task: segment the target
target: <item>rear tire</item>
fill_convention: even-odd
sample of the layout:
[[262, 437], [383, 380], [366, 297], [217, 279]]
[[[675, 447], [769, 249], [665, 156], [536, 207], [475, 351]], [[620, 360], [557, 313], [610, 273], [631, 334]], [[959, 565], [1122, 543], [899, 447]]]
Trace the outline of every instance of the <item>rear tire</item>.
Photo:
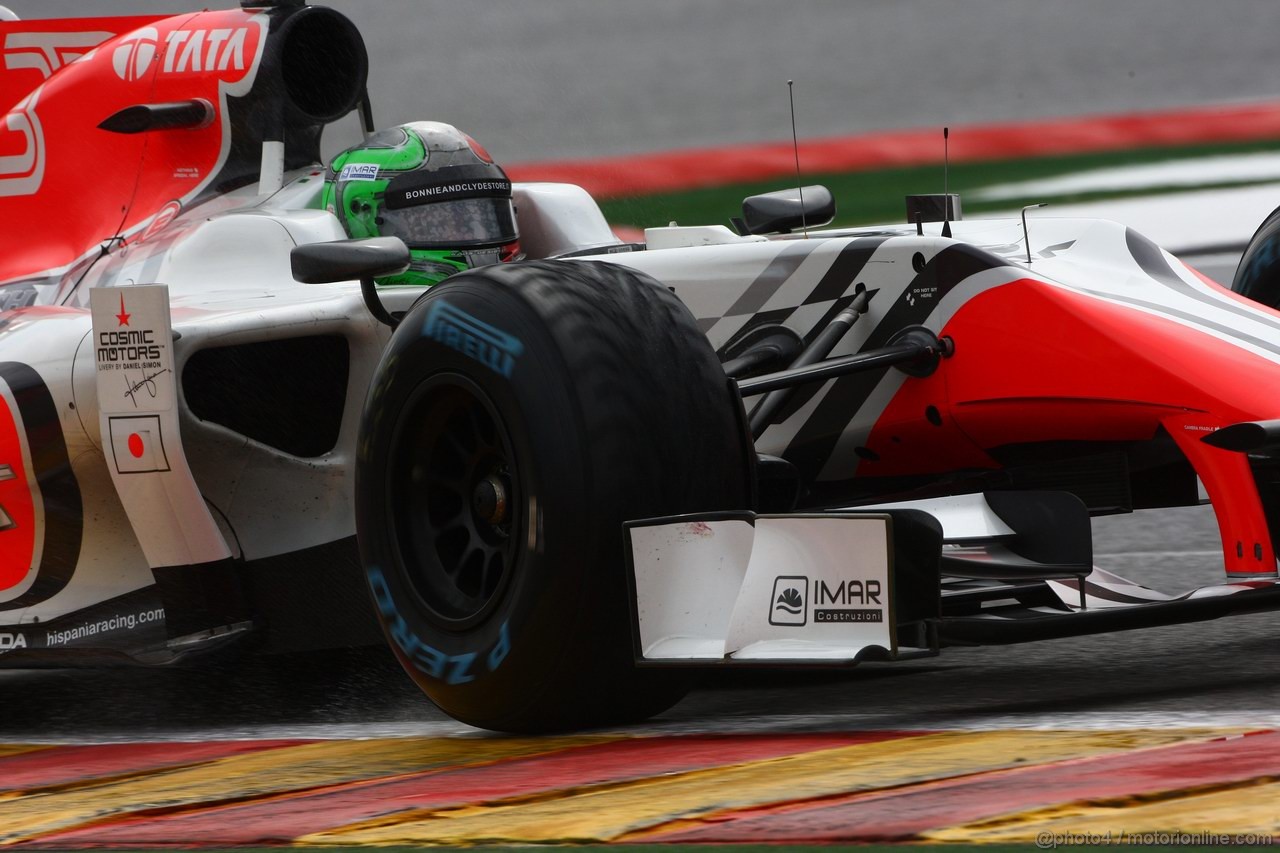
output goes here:
[[1269, 307], [1280, 309], [1280, 208], [1276, 208], [1262, 223], [1251, 239], [1241, 259], [1231, 285], [1231, 290]]
[[737, 397], [708, 342], [683, 304], [658, 283], [621, 265], [562, 261], [486, 267], [452, 277], [429, 291], [405, 316], [383, 357], [364, 414], [357, 461], [356, 506], [361, 553], [383, 628], [398, 659], [427, 695], [450, 716], [475, 726], [513, 732], [540, 732], [638, 721], [671, 707], [688, 688], [681, 674], [635, 667], [621, 525], [627, 519], [693, 512], [750, 508], [751, 457]]

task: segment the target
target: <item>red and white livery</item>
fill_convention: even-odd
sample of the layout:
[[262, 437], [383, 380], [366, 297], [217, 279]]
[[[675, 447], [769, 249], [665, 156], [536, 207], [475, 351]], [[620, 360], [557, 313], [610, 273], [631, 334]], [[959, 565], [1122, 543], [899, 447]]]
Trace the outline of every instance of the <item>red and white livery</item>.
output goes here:
[[[284, 2], [174, 16], [0, 22], [0, 212], [6, 248], [0, 255], [0, 664], [31, 667], [117, 659], [158, 665], [225, 648], [267, 650], [387, 641], [425, 693], [455, 718], [499, 730], [540, 731], [640, 719], [678, 700], [692, 668], [733, 665], [842, 665], [936, 654], [944, 645], [1009, 642], [1171, 623], [1280, 607], [1280, 312], [1257, 301], [1271, 243], [1255, 242], [1235, 292], [1207, 280], [1133, 230], [1115, 222], [1062, 219], [944, 221], [950, 200], [913, 198], [909, 223], [827, 230], [834, 203], [820, 186], [750, 197], [733, 225], [649, 228], [642, 243], [619, 242], [586, 192], [567, 184], [514, 185], [523, 261], [470, 270], [429, 289], [373, 285], [409, 261], [397, 240], [348, 241], [336, 216], [321, 207], [323, 126], [356, 110], [370, 131], [364, 43], [348, 19], [328, 9]], [[1163, 594], [1093, 568], [1090, 515], [1212, 502], [1222, 535], [1223, 584], [1183, 594]]]

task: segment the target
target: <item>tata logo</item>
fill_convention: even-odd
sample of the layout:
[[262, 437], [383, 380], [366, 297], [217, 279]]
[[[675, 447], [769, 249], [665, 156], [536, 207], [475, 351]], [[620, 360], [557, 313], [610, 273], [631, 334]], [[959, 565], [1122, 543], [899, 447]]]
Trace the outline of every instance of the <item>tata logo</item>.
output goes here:
[[175, 30], [167, 34], [162, 73], [184, 73], [234, 70], [241, 71], [246, 69], [246, 44], [249, 32], [248, 28], [231, 28]]
[[20, 633], [17, 634], [0, 632], [0, 652], [5, 652], [27, 648], [27, 643], [24, 635]]
[[143, 27], [122, 39], [112, 52], [112, 65], [117, 76], [126, 81], [133, 81], [144, 79], [159, 49], [159, 33], [154, 27]]

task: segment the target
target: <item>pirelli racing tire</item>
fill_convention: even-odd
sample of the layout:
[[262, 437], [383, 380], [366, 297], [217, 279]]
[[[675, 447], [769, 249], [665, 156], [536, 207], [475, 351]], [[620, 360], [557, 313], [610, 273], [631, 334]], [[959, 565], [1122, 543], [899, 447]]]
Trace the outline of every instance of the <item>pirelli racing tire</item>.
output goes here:
[[1276, 208], [1262, 223], [1251, 239], [1240, 261], [1231, 285], [1232, 290], [1255, 301], [1280, 310], [1280, 208]]
[[356, 509], [360, 546], [374, 601], [389, 643], [410, 676], [450, 716], [478, 727], [511, 732], [542, 732], [638, 721], [671, 707], [688, 687], [679, 673], [635, 667], [621, 523], [630, 519], [703, 511], [749, 508], [752, 459], [737, 397], [708, 342], [683, 304], [658, 282], [625, 267], [586, 260], [489, 266], [457, 275], [434, 287], [405, 315], [380, 363], [362, 421], [356, 479]]

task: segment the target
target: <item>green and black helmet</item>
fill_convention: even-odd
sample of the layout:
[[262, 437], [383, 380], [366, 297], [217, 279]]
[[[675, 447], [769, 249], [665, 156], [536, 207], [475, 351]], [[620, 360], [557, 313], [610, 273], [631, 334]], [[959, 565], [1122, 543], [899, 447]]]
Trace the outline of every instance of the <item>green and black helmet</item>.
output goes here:
[[383, 130], [336, 156], [327, 170], [322, 204], [338, 217], [350, 237], [398, 236], [410, 247], [412, 259], [410, 268], [401, 274], [378, 279], [378, 284], [431, 285], [463, 269], [516, 259], [519, 248], [510, 181], [484, 148], [452, 125], [423, 120]]

